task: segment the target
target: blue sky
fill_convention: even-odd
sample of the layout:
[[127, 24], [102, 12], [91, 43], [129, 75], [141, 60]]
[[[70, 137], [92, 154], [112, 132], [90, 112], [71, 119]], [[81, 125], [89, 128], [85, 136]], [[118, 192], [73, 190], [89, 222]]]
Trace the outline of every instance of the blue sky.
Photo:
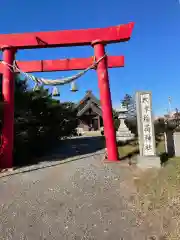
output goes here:
[[[67, 1], [57, 0], [46, 1], [42, 0], [1, 0], [1, 22], [0, 33], [10, 33], [29, 32], [89, 28], [104, 27], [127, 23], [134, 20], [135, 26], [131, 40], [127, 43], [121, 43], [109, 45], [106, 48], [109, 55], [125, 55], [125, 67], [117, 69], [110, 69], [109, 73], [113, 107], [119, 105], [120, 101], [126, 93], [133, 94], [138, 90], [148, 90], [152, 91], [153, 97], [153, 110], [156, 115], [162, 114], [168, 108], [168, 96], [172, 96], [172, 108], [176, 107], [180, 108], [180, 99], [179, 95], [180, 89], [180, 7], [179, 0], [153, 0], [149, 1], [143, 0], [93, 0], [89, 1], [79, 0], [71, 0]], [[93, 55], [93, 49], [90, 47], [74, 47], [70, 48], [63, 48], [32, 50], [19, 51], [17, 55], [17, 60], [56, 59], [70, 57], [88, 57]], [[96, 73], [93, 71], [78, 80], [79, 92], [73, 94], [69, 90], [69, 85], [61, 88], [61, 101], [69, 100], [76, 101], [80, 100], [88, 89], [92, 89], [95, 95], [99, 95]], [[55, 73], [40, 73], [36, 75], [54, 79], [58, 77], [71, 75], [75, 72], [57, 72]]]

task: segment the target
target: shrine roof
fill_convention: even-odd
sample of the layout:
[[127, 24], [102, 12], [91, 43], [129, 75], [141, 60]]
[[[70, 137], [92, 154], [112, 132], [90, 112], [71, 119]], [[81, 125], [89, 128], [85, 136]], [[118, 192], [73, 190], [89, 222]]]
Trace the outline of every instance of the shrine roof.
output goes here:
[[77, 116], [81, 116], [89, 110], [87, 109], [92, 109], [93, 112], [100, 116], [102, 116], [102, 113], [101, 108], [97, 107], [93, 102], [89, 101], [88, 102], [82, 109], [79, 110], [81, 111], [78, 111]]
[[87, 90], [89, 91], [86, 91], [86, 93], [83, 99], [82, 99], [76, 104], [76, 108], [79, 108], [81, 104], [82, 104], [88, 100], [88, 99], [92, 99], [90, 100], [96, 104], [101, 108], [100, 105], [100, 100], [97, 99], [94, 95], [91, 90]]
[[93, 111], [94, 112], [101, 116], [102, 116], [101, 106], [100, 105], [100, 101], [93, 95], [91, 90], [88, 90], [86, 93], [86, 94], [83, 99], [82, 99], [77, 103], [75, 107], [78, 111], [78, 114], [76, 115], [80, 116], [84, 114], [87, 110], [91, 108]]

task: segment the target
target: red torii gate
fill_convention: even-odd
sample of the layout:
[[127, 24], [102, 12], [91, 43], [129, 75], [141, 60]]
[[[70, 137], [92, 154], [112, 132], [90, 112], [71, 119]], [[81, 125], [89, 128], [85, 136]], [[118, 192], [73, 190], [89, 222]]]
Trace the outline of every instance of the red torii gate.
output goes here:
[[[3, 61], [12, 66], [15, 59], [15, 54], [18, 49], [49, 48], [67, 46], [78, 46], [91, 45], [94, 49], [94, 55], [97, 60], [101, 58], [105, 55], [105, 44], [127, 41], [130, 39], [134, 25], [134, 23], [128, 23], [130, 24], [121, 25], [113, 27], [82, 30], [70, 30], [51, 32], [46, 32], [15, 34], [0, 34], [0, 48], [3, 52]], [[98, 63], [97, 70], [101, 104], [103, 116], [104, 128], [108, 158], [111, 161], [118, 161], [118, 154], [116, 144], [116, 139], [112, 115], [112, 107], [110, 90], [109, 86], [108, 71], [107, 67], [120, 67], [124, 65], [124, 58], [116, 56], [112, 57], [104, 58]], [[2, 92], [5, 104], [4, 105], [4, 114], [2, 135], [4, 143], [3, 154], [1, 161], [1, 166], [4, 168], [10, 168], [13, 164], [13, 159], [14, 123], [14, 85], [13, 72], [5, 65], [0, 67], [0, 72], [3, 72]], [[92, 62], [92, 58], [85, 59], [48, 60], [42, 61], [17, 62], [19, 68], [26, 72], [75, 70], [85, 69]]]

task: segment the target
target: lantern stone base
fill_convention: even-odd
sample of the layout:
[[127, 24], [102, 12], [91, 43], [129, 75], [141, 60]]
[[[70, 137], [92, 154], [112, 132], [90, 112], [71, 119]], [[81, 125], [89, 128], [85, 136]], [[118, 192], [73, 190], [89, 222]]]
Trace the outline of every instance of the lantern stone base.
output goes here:
[[142, 156], [138, 155], [137, 158], [137, 167], [146, 169], [147, 168], [161, 168], [161, 162], [160, 157], [156, 156]]
[[116, 140], [119, 141], [125, 142], [131, 140], [133, 140], [135, 137], [136, 136], [132, 133], [131, 132], [124, 123], [123, 121], [123, 124], [121, 123], [117, 132], [116, 133]]

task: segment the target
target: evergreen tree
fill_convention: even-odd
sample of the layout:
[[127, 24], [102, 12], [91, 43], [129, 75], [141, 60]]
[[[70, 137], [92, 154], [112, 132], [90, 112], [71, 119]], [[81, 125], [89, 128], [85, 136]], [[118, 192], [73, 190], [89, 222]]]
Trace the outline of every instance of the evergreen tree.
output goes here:
[[[26, 80], [21, 80], [18, 74], [15, 77], [15, 110], [14, 115], [15, 119], [14, 130], [14, 157], [16, 165], [22, 165], [32, 163], [35, 157], [45, 154], [45, 151], [50, 151], [59, 144], [59, 140], [65, 137], [70, 136], [75, 133], [75, 130], [77, 126], [76, 111], [72, 103], [67, 102], [62, 104], [57, 100], [53, 99], [51, 95], [48, 91], [42, 87], [37, 91], [28, 90]], [[2, 90], [1, 95], [2, 97]]]

